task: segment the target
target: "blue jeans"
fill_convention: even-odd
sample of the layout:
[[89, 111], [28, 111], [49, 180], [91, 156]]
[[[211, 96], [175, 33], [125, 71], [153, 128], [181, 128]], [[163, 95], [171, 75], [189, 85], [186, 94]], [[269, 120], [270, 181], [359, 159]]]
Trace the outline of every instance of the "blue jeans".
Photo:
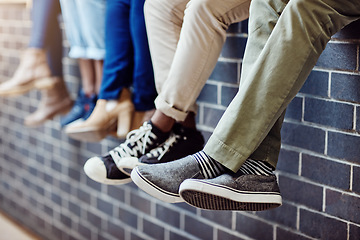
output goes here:
[[102, 85], [100, 90], [99, 97], [101, 99], [111, 100], [118, 99], [122, 88], [133, 86], [133, 102], [137, 111], [144, 111], [154, 109], [154, 100], [157, 94], [155, 87], [153, 72], [146, 31], [143, 10], [144, 0], [113, 0], [107, 1], [105, 38], [106, 44], [106, 54], [104, 64]]
[[58, 16], [60, 12], [60, 6], [58, 0], [34, 0], [33, 5], [31, 19], [32, 17], [32, 27], [29, 45], [27, 46], [30, 48], [34, 48], [43, 49], [47, 52], [48, 62], [53, 76], [62, 76], [62, 33], [58, 21]]
[[65, 26], [65, 32], [70, 44], [70, 48], [69, 57], [74, 58], [78, 58], [100, 60], [104, 59], [105, 55], [105, 39], [104, 41], [105, 33], [105, 16], [106, 0], [60, 0], [62, 13]]

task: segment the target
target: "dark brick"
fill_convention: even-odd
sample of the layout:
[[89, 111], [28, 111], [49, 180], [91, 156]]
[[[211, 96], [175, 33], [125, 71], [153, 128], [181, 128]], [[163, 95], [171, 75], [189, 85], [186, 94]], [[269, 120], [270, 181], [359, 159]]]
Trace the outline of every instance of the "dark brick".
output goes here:
[[85, 191], [84, 191], [81, 189], [77, 189], [76, 195], [78, 199], [87, 204], [90, 204], [91, 200], [91, 197], [89, 193]]
[[218, 239], [235, 240], [244, 240], [247, 238], [243, 238], [235, 235], [228, 232], [223, 231], [219, 229], [217, 230], [218, 232]]
[[354, 166], [353, 167], [353, 177], [352, 184], [353, 182], [352, 189], [353, 191], [359, 194], [360, 194], [360, 167]]
[[283, 149], [282, 148], [279, 155], [279, 159], [276, 168], [278, 170], [290, 173], [297, 175], [299, 174], [299, 153], [297, 152], [292, 151]]
[[205, 107], [204, 110], [203, 117], [203, 121], [204, 125], [215, 128], [221, 117], [224, 112], [224, 110], [223, 110], [212, 108]]
[[238, 92], [238, 88], [237, 86], [235, 87], [222, 86], [221, 91], [221, 105], [225, 106], [227, 107], [233, 99], [237, 93]]
[[120, 220], [126, 224], [134, 228], [137, 228], [137, 215], [125, 209], [121, 208], [118, 208], [114, 210], [118, 212], [119, 220]]
[[246, 44], [247, 42], [247, 38], [243, 37], [233, 36], [229, 36], [231, 37], [227, 37], [226, 41], [223, 47], [221, 55], [226, 58], [233, 58], [239, 59], [243, 58]]
[[196, 213], [196, 209], [198, 209], [188, 204], [184, 203], [178, 203], [173, 205], [178, 208], [179, 208], [180, 211], [187, 211], [195, 214]]
[[110, 216], [112, 216], [114, 214], [113, 205], [111, 202], [105, 201], [99, 198], [97, 198], [97, 208], [101, 211], [105, 213]]
[[[87, 177], [86, 178], [86, 184], [93, 189], [99, 191], [100, 193], [102, 186], [102, 184], [95, 181]], [[75, 173], [76, 171], [79, 175], [79, 179], [80, 177], [80, 172], [74, 170]]]
[[300, 92], [301, 93], [309, 94], [322, 97], [328, 97], [328, 89], [329, 73], [327, 72], [317, 71], [313, 70], [308, 77], [301, 89]]
[[358, 90], [359, 88], [360, 90], [360, 76], [358, 75], [354, 75], [338, 73], [332, 73], [331, 82], [331, 94], [330, 92], [331, 97], [336, 99], [341, 100], [359, 103], [360, 101], [360, 94]]
[[110, 221], [107, 222], [108, 226], [107, 228], [107, 232], [113, 236], [117, 239], [125, 239], [125, 231], [123, 227], [123, 224], [115, 222], [110, 220]]
[[297, 214], [297, 208], [292, 205], [287, 204], [283, 202], [283, 205], [278, 208], [267, 211], [257, 212], [256, 214], [262, 218], [266, 220], [269, 220], [269, 222], [273, 222], [289, 227], [293, 229], [296, 229]]
[[328, 43], [325, 49], [319, 58], [316, 64], [316, 66], [326, 68], [346, 70], [350, 70], [351, 71], [356, 70], [357, 52], [357, 46], [356, 44], [352, 44], [346, 43], [348, 44], [338, 43]]
[[359, 240], [360, 234], [360, 227], [358, 226], [354, 226], [356, 225], [349, 224], [350, 228], [349, 233], [349, 240]]
[[131, 192], [130, 205], [136, 209], [145, 213], [150, 214], [151, 210], [151, 201], [147, 200], [149, 199], [144, 198], [133, 192]]
[[123, 202], [125, 201], [125, 196], [124, 198], [125, 191], [121, 187], [117, 186], [108, 185], [107, 190], [107, 195], [113, 197], [115, 200]]
[[185, 218], [185, 226], [184, 230], [188, 233], [193, 235], [199, 238], [206, 239], [212, 239], [213, 233], [213, 228], [211, 225], [200, 222], [198, 218], [194, 218], [190, 216], [186, 215]]
[[52, 194], [51, 192], [51, 199], [53, 202], [54, 203], [60, 206], [62, 205], [62, 199], [61, 195], [58, 194], [53, 192]]
[[342, 239], [346, 239], [347, 233], [347, 224], [332, 218], [327, 217], [318, 213], [311, 212], [300, 208], [300, 231], [305, 234], [311, 237], [319, 239], [335, 240]]
[[62, 223], [66, 226], [70, 228], [71, 228], [72, 224], [72, 221], [70, 217], [65, 215], [66, 214], [60, 214], [60, 219], [61, 223]]
[[74, 180], [75, 180], [79, 182], [81, 177], [80, 178], [81, 174], [78, 169], [74, 169], [68, 168], [68, 176]]
[[152, 222], [145, 219], [143, 219], [143, 232], [148, 235], [154, 238], [155, 239], [164, 239], [164, 228]]
[[179, 228], [180, 226], [180, 213], [164, 206], [159, 204], [157, 204], [156, 207], [156, 218], [161, 221], [162, 221], [167, 224], [169, 224], [175, 227]]
[[79, 202], [75, 202], [69, 201], [69, 205], [68, 210], [77, 216], [81, 217], [80, 216], [81, 212], [81, 208], [80, 207]]
[[360, 198], [350, 195], [338, 192], [328, 189], [326, 191], [326, 209], [325, 211], [333, 216], [336, 216], [343, 219], [350, 221], [354, 223], [360, 224]]
[[231, 228], [232, 220], [232, 212], [230, 211], [225, 211], [227, 212], [221, 211], [214, 211], [202, 210], [201, 212], [201, 216], [206, 219], [216, 223], [230, 229]]
[[240, 27], [239, 23], [234, 23], [230, 25], [227, 30], [227, 33], [238, 33], [239, 31], [239, 27]]
[[322, 153], [324, 152], [325, 140], [325, 131], [320, 129], [315, 128], [298, 124], [284, 122], [281, 133], [282, 133], [282, 143], [302, 148], [317, 152]]
[[359, 132], [360, 132], [360, 107], [356, 107], [356, 114], [357, 112], [356, 117], [356, 131]]
[[89, 226], [87, 226], [81, 222], [80, 222], [78, 226], [78, 231], [80, 235], [87, 239], [91, 239], [91, 231]]
[[305, 98], [305, 103], [304, 120], [307, 121], [323, 125], [345, 130], [352, 130], [353, 126], [353, 116], [354, 108], [352, 105], [329, 101], [317, 99]]
[[328, 155], [334, 157], [347, 160], [350, 161], [360, 163], [360, 147], [359, 149], [360, 143], [360, 137], [356, 136], [349, 135], [341, 133], [328, 131]]
[[236, 84], [239, 82], [238, 75], [238, 64], [236, 63], [224, 62], [218, 61], [209, 79], [216, 80], [221, 82], [232, 83]]
[[315, 185], [290, 178], [280, 175], [279, 178], [279, 183], [282, 195], [284, 199], [290, 201], [307, 206], [320, 211], [322, 209], [323, 193], [323, 188]]
[[98, 227], [96, 228], [101, 228], [101, 217], [98, 215], [94, 213], [89, 210], [87, 211], [86, 212], [86, 216], [87, 222], [93, 224], [91, 225]]
[[60, 181], [60, 189], [65, 192], [70, 193], [71, 191], [71, 185], [69, 183], [62, 181]]
[[269, 239], [273, 239], [273, 229], [272, 225], [269, 224], [247, 216], [240, 213], [237, 213], [236, 218], [236, 226], [235, 230], [250, 237], [250, 238], [266, 240]]
[[295, 97], [290, 103], [287, 108], [286, 111], [285, 118], [290, 119], [296, 120], [297, 121], [301, 121], [302, 119], [302, 104], [303, 98], [301, 97]]
[[186, 235], [188, 236], [181, 235], [177, 233], [170, 231], [170, 235], [169, 233], [170, 237], [169, 240], [192, 240], [194, 239], [193, 236], [192, 236], [188, 234]]
[[276, 230], [276, 240], [309, 240], [313, 238], [310, 238], [297, 234], [281, 228], [279, 227], [277, 227]]
[[350, 166], [321, 158], [305, 154], [303, 154], [302, 161], [302, 176], [310, 179], [314, 181], [322, 184], [339, 188], [347, 190], [351, 187], [349, 185], [350, 181]]
[[200, 94], [198, 98], [198, 101], [203, 102], [211, 103], [216, 104], [217, 102], [217, 86], [212, 84], [205, 84], [205, 85]]

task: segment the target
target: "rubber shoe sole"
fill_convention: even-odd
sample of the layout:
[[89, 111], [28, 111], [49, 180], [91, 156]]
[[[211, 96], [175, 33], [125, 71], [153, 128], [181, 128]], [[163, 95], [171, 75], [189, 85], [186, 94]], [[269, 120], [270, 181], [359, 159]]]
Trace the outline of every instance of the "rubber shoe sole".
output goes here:
[[261, 211], [275, 208], [281, 206], [282, 200], [280, 193], [274, 192], [259, 192], [241, 191], [221, 185], [205, 182], [201, 180], [192, 179], [188, 179], [181, 184], [179, 189], [180, 195], [186, 203], [199, 208], [211, 210], [224, 210], [247, 211]]

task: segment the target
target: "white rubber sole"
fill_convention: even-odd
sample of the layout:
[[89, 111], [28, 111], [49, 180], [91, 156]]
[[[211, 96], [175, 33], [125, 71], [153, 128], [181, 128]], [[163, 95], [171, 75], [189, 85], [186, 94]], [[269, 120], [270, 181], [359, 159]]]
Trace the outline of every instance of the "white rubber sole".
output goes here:
[[278, 207], [282, 205], [282, 198], [278, 192], [260, 192], [240, 191], [226, 186], [209, 183], [202, 180], [190, 179], [186, 179], [180, 186], [179, 192], [184, 201], [193, 206], [205, 209], [216, 210], [226, 210], [249, 211], [261, 211]]
[[136, 185], [141, 189], [150, 195], [162, 201], [169, 203], [173, 203], [184, 202], [184, 200], [177, 194], [172, 193], [164, 190], [160, 188], [146, 179], [146, 178], [142, 176], [137, 167], [136, 166], [131, 173], [131, 178]]
[[129, 176], [131, 175], [131, 171], [136, 167], [141, 165], [145, 165], [146, 164], [142, 163], [139, 162], [137, 157], [125, 157], [120, 159], [115, 163], [120, 171]]
[[86, 161], [83, 168], [86, 175], [91, 179], [97, 182], [110, 185], [117, 185], [124, 184], [128, 183], [132, 181], [130, 177], [129, 178], [119, 179], [111, 179], [107, 178], [106, 173], [106, 168], [104, 164], [101, 160], [96, 157], [94, 157]]

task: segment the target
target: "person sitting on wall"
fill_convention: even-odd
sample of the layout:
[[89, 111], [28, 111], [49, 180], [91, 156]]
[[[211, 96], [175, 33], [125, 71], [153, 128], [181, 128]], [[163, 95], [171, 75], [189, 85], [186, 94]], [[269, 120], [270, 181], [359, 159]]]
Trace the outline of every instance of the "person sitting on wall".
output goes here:
[[226, 38], [226, 31], [230, 24], [248, 19], [250, 0], [226, 0], [222, 1], [212, 0], [146, 0], [144, 10], [150, 51], [154, 68], [155, 80], [158, 95], [155, 101], [156, 110], [149, 122], [145, 122], [141, 127], [129, 133], [126, 141], [103, 156], [98, 156], [88, 159], [84, 166], [85, 173], [95, 181], [108, 184], [121, 184], [130, 182], [130, 172], [137, 165], [147, 163], [158, 163], [171, 161], [202, 150], [204, 143], [204, 139], [200, 132], [196, 130], [195, 115], [197, 110], [196, 101], [200, 93], [216, 64]]
[[[135, 184], [148, 193], [166, 202], [178, 202], [183, 201], [200, 208], [216, 210], [238, 210], [253, 211], [270, 209], [282, 205], [282, 200], [276, 178], [273, 172], [276, 167], [281, 144], [280, 132], [286, 107], [295, 96], [304, 83], [332, 35], [348, 24], [360, 18], [360, 0], [350, 0], [336, 1], [332, 0], [253, 0], [250, 7], [249, 36], [244, 57], [239, 91], [225, 112], [203, 150], [175, 161], [160, 164], [137, 166], [131, 173], [131, 177]], [[187, 57], [182, 60], [188, 61]]]

